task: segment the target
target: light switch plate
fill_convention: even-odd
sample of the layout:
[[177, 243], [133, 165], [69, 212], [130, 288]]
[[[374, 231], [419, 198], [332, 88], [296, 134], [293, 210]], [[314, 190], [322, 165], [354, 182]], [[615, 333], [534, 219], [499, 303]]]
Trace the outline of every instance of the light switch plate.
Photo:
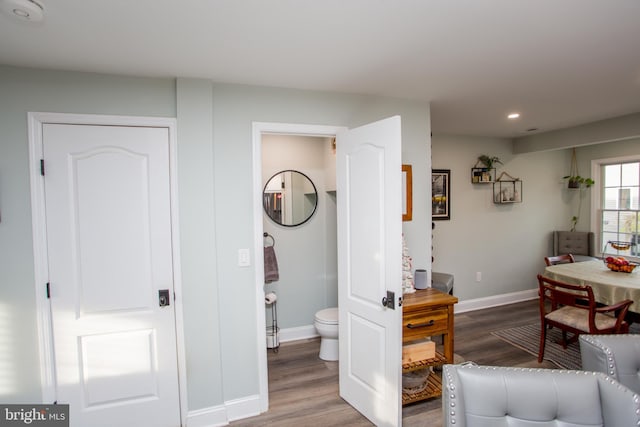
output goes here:
[[249, 249], [239, 249], [238, 252], [238, 266], [241, 267], [246, 267], [251, 265], [250, 258], [250, 253]]

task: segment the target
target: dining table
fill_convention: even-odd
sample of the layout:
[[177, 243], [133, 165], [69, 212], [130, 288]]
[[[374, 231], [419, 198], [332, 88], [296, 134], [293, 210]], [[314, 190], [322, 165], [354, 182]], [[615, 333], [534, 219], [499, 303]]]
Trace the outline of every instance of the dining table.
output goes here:
[[591, 286], [596, 301], [606, 305], [610, 305], [629, 298], [633, 302], [629, 309], [632, 313], [640, 313], [640, 267], [635, 268], [631, 273], [611, 271], [602, 260], [591, 260], [587, 261], [561, 264], [547, 266], [543, 275], [549, 278], [566, 283]]

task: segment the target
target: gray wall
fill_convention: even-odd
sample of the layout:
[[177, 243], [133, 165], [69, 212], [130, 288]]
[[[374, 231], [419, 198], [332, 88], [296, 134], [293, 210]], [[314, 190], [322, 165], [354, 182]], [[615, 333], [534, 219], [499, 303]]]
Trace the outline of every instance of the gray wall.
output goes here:
[[[413, 217], [422, 218], [405, 224], [404, 231], [411, 236], [409, 243], [417, 257], [430, 260], [430, 224], [427, 208], [429, 199], [430, 139], [429, 109], [427, 105], [391, 99], [258, 87], [218, 84], [213, 84], [214, 171], [215, 193], [217, 206], [215, 218], [218, 271], [218, 292], [221, 303], [219, 316], [220, 322], [224, 392], [224, 400], [235, 399], [258, 393], [256, 353], [256, 315], [265, 315], [255, 312], [255, 278], [253, 269], [243, 269], [236, 266], [238, 248], [252, 248], [256, 233], [251, 226], [253, 213], [252, 186], [252, 122], [295, 123], [353, 127], [397, 114], [402, 117], [403, 161], [415, 164], [418, 171], [416, 210]], [[235, 201], [230, 208], [225, 201]]]
[[0, 401], [10, 403], [39, 402], [41, 398], [35, 299], [27, 128], [27, 115], [28, 111], [134, 115], [175, 117], [175, 82], [167, 79], [149, 79], [62, 72], [48, 72], [0, 66], [0, 287], [0, 327], [2, 331], [0, 342]]
[[[515, 154], [512, 149], [513, 142], [509, 140], [466, 136], [434, 135], [432, 141], [433, 168], [451, 169], [451, 221], [435, 221], [436, 227], [433, 233], [433, 271], [452, 272], [455, 278], [455, 294], [462, 301], [530, 289], [536, 286], [536, 274], [544, 268], [543, 257], [551, 253], [551, 231], [556, 230], [568, 230], [571, 226], [571, 217], [577, 213], [578, 197], [583, 197], [580, 219], [576, 229], [586, 231], [590, 230], [591, 191], [578, 192], [566, 189], [566, 182], [561, 178], [570, 172], [571, 148], [547, 149], [560, 139], [555, 131], [547, 135], [539, 135], [536, 139], [538, 150], [533, 146], [526, 147], [532, 151]], [[504, 165], [498, 165], [498, 174], [504, 171], [523, 180], [523, 203], [496, 206], [492, 201], [492, 184], [470, 184], [470, 170], [480, 154], [496, 155], [503, 161]], [[629, 133], [621, 133], [607, 121], [602, 139], [610, 139], [621, 134], [624, 140], [577, 147], [578, 170], [582, 176], [591, 176], [591, 163], [593, 159], [614, 158], [631, 155], [640, 155], [640, 138], [627, 139]], [[562, 130], [562, 135], [572, 141], [579, 141], [585, 127], [578, 127], [575, 136], [571, 129]], [[482, 272], [482, 281], [476, 282], [476, 272]]]
[[0, 400], [7, 403], [38, 402], [41, 398], [32, 244], [27, 129], [27, 111], [37, 111], [94, 114], [178, 117], [178, 174], [184, 316], [189, 410], [217, 407], [231, 400], [253, 396], [259, 393], [256, 318], [256, 296], [254, 268], [237, 268], [237, 249], [253, 247], [252, 121], [355, 126], [398, 114], [403, 117], [403, 158], [413, 163], [418, 178], [415, 216], [421, 219], [404, 226], [417, 256], [430, 259], [430, 226], [428, 218], [428, 171], [430, 167], [429, 105], [392, 99], [220, 84], [202, 80], [142, 78], [37, 70], [0, 66], [0, 211], [2, 218], [0, 225], [0, 321], [4, 331], [0, 353]]
[[[0, 66], [0, 305], [0, 325], [3, 331], [0, 352], [0, 402], [38, 402], [41, 397], [34, 287], [27, 131], [27, 111], [178, 117], [178, 174], [184, 310], [189, 410], [209, 408], [258, 394], [256, 315], [256, 308], [255, 269], [237, 267], [237, 249], [254, 247], [253, 208], [252, 121], [275, 122], [353, 127], [396, 114], [402, 115], [403, 163], [413, 165], [414, 220], [402, 226], [416, 268], [429, 268], [431, 256], [430, 185], [431, 153], [429, 106], [424, 104], [385, 98], [221, 84], [203, 80], [139, 78], [24, 69]], [[452, 220], [438, 222], [434, 232], [435, 270], [455, 273], [457, 295], [464, 300], [533, 288], [535, 272], [542, 268], [542, 258], [550, 249], [549, 233], [556, 228], [568, 229], [572, 202], [564, 196], [561, 178], [569, 166], [570, 150], [533, 152], [514, 155], [509, 140], [448, 136], [435, 136], [433, 142], [433, 167], [452, 169]], [[523, 204], [494, 206], [489, 187], [471, 185], [469, 174], [478, 154], [498, 155], [506, 164], [500, 167], [524, 180]], [[628, 142], [581, 148], [578, 152], [581, 173], [592, 158], [638, 153], [638, 139]], [[483, 272], [482, 282], [475, 282], [475, 271]]]
[[[460, 300], [466, 300], [531, 289], [536, 286], [536, 275], [544, 266], [543, 257], [549, 254], [551, 230], [566, 229], [569, 225], [568, 207], [563, 203], [561, 178], [569, 159], [563, 151], [553, 151], [512, 155], [512, 141], [504, 139], [443, 135], [434, 135], [432, 142], [433, 168], [451, 169], [451, 221], [436, 221], [433, 236], [434, 271], [451, 272], [455, 277], [454, 291]], [[497, 175], [504, 171], [523, 181], [522, 203], [504, 204], [493, 204], [493, 184], [471, 184], [471, 169], [481, 154], [499, 157], [504, 164], [497, 166]], [[476, 281], [476, 272], [481, 272], [482, 278], [480, 282]]]

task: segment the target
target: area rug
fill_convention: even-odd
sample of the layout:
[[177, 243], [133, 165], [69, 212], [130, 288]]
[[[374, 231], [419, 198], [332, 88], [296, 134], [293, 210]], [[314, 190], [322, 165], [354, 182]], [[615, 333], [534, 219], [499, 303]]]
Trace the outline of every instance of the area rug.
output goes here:
[[[547, 336], [545, 350], [544, 359], [563, 369], [577, 370], [581, 369], [581, 358], [580, 354], [579, 343], [575, 342], [568, 345], [566, 350], [558, 343], [561, 339], [562, 335], [561, 330], [554, 328], [547, 331]], [[540, 326], [538, 323], [491, 332], [491, 334], [514, 346], [531, 354], [537, 358], [539, 349], [540, 333]]]

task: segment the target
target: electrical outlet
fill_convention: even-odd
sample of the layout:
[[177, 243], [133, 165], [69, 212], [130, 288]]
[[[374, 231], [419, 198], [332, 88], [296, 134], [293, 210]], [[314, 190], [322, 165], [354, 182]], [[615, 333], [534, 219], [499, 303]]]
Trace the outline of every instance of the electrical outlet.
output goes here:
[[251, 262], [250, 261], [250, 253], [249, 249], [239, 249], [238, 252], [238, 266], [241, 267], [245, 267], [250, 266]]
[[476, 282], [481, 282], [482, 278], [482, 273], [480, 272], [476, 272]]

